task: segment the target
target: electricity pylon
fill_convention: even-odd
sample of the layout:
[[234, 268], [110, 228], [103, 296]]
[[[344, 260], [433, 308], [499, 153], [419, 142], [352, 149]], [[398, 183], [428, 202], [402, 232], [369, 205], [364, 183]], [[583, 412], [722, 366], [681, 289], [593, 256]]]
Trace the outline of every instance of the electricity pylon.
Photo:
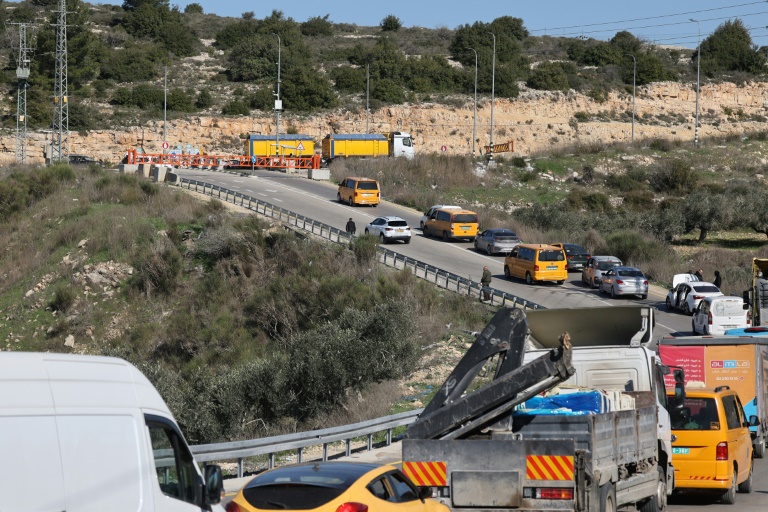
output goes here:
[[52, 127], [51, 162], [68, 161], [69, 149], [68, 106], [67, 51], [66, 13], [66, 0], [59, 0], [58, 9], [58, 20], [56, 26], [55, 76], [54, 89], [54, 105]]

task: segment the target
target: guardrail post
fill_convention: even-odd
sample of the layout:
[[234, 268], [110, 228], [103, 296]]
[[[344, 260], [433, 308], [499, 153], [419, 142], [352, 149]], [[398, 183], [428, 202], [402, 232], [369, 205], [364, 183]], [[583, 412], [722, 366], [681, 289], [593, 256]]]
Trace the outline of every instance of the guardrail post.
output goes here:
[[243, 475], [243, 458], [238, 458], [237, 465], [237, 477], [242, 479]]
[[302, 463], [303, 459], [303, 448], [299, 447], [297, 450], [297, 461], [298, 463]]
[[367, 450], [370, 451], [372, 450], [372, 442], [373, 434], [368, 434], [367, 439]]
[[349, 457], [351, 454], [351, 444], [352, 440], [350, 439], [346, 439], [346, 445], [345, 456]]
[[275, 467], [275, 454], [273, 453], [269, 453], [268, 465], [268, 469], [271, 469]]
[[328, 459], [328, 443], [323, 443], [323, 456], [322, 460], [325, 461], [329, 460]]
[[387, 446], [391, 445], [392, 441], [392, 430], [391, 428], [386, 430], [386, 444]]

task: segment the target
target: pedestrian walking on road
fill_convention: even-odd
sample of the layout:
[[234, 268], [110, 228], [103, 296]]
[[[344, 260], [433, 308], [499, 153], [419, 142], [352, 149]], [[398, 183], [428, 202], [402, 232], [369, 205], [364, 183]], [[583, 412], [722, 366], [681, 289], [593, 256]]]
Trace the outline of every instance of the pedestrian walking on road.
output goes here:
[[721, 288], [722, 280], [720, 272], [717, 270], [715, 271], [714, 272], [715, 278], [713, 282], [714, 285], [719, 289]]
[[483, 300], [487, 301], [491, 299], [489, 288], [492, 280], [492, 275], [488, 267], [484, 265], [481, 281], [483, 296]]
[[354, 236], [356, 232], [356, 226], [352, 218], [349, 218], [348, 222], [346, 224], [346, 232], [351, 235]]

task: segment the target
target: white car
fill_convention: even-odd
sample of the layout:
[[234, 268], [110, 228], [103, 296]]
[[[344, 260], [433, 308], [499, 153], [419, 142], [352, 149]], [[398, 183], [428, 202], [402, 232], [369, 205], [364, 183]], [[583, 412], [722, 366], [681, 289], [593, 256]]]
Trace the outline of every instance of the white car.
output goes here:
[[381, 243], [386, 243], [400, 240], [409, 245], [411, 238], [411, 230], [406, 221], [400, 217], [392, 216], [376, 217], [372, 222], [366, 225], [365, 230], [366, 235], [379, 236]]
[[701, 281], [693, 274], [676, 274], [673, 279], [673, 286], [669, 291], [665, 301], [668, 310], [676, 309], [681, 310], [684, 314], [689, 315], [697, 308], [701, 300], [707, 297], [723, 296], [724, 295], [714, 284]]
[[751, 327], [751, 317], [749, 307], [740, 296], [720, 296], [718, 297], [708, 297], [702, 300], [693, 312], [692, 321], [692, 329], [696, 334], [709, 335], [724, 335], [726, 330]]
[[426, 211], [422, 217], [420, 221], [420, 228], [422, 232], [427, 221], [435, 210], [440, 209], [462, 209], [462, 207], [453, 205], [434, 205]]

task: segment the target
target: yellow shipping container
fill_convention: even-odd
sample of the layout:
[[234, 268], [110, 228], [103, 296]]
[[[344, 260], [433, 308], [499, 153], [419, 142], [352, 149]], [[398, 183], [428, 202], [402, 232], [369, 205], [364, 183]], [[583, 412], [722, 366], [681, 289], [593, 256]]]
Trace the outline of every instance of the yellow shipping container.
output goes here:
[[322, 140], [322, 157], [327, 160], [336, 158], [355, 157], [370, 157], [387, 156], [390, 154], [389, 145], [390, 142], [387, 137], [381, 134], [330, 134]]
[[[251, 156], [272, 156], [276, 155], [285, 156], [312, 156], [315, 151], [315, 143], [311, 136], [300, 134], [281, 134], [277, 142], [274, 135], [251, 134], [245, 141], [244, 150], [246, 155]], [[276, 143], [279, 142], [279, 151], [276, 151]]]

